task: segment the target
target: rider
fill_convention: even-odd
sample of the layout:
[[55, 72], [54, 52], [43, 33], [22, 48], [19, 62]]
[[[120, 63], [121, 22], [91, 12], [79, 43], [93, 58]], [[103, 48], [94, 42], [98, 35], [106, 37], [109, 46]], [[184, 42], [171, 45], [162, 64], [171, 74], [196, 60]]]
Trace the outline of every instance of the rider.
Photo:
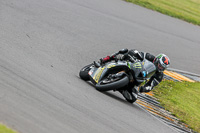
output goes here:
[[150, 91], [157, 85], [162, 81], [163, 77], [163, 72], [170, 64], [170, 59], [164, 54], [160, 54], [155, 57], [155, 56], [149, 53], [141, 52], [137, 51], [139, 50], [132, 49], [134, 50], [123, 49], [119, 51], [126, 51], [122, 54], [115, 55], [117, 54], [115, 54], [111, 56], [108, 56], [99, 60], [101, 64], [112, 60], [116, 58], [122, 60], [128, 60], [132, 61], [132, 62], [136, 60], [136, 59], [141, 61], [145, 59], [146, 59], [151, 62], [156, 66], [156, 70], [155, 74], [151, 77], [147, 83], [139, 88], [139, 92], [148, 92]]

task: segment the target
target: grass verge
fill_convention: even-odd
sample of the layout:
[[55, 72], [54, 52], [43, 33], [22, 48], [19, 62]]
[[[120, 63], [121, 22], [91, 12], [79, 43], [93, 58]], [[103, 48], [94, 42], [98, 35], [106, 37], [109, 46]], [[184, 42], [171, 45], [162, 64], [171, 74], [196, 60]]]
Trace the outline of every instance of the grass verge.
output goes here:
[[183, 122], [190, 126], [193, 130], [198, 132], [200, 133], [200, 82], [190, 83], [192, 82], [181, 82], [167, 81], [163, 81], [152, 91], [154, 92], [156, 99], [157, 97], [159, 101], [164, 108], [169, 111]]
[[17, 133], [17, 132], [9, 128], [2, 124], [0, 124], [0, 133]]
[[131, 2], [138, 5], [154, 10], [167, 15], [184, 20], [190, 23], [192, 23], [196, 25], [200, 25], [200, 0], [126, 0], [127, 2]]

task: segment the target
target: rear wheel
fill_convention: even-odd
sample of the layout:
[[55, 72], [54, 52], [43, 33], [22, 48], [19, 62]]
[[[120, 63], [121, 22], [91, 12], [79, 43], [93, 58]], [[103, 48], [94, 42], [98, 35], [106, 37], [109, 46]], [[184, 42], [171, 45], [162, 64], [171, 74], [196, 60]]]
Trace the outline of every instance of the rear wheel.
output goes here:
[[94, 64], [90, 64], [86, 66], [81, 69], [79, 73], [80, 78], [86, 81], [90, 80], [90, 78], [88, 72], [89, 72], [91, 68], [90, 67]]
[[108, 77], [102, 80], [98, 83], [96, 85], [96, 89], [100, 91], [103, 91], [116, 90], [125, 86], [129, 83], [129, 78], [126, 76], [121, 76], [113, 78], [114, 77], [110, 78], [108, 75]]
[[137, 99], [137, 94], [138, 96], [137, 92], [132, 91], [134, 92], [127, 90], [121, 90], [119, 91], [129, 103], [134, 103]]
[[127, 98], [124, 98], [130, 103], [134, 103], [137, 99], [138, 98], [131, 93], [128, 94], [131, 95]]

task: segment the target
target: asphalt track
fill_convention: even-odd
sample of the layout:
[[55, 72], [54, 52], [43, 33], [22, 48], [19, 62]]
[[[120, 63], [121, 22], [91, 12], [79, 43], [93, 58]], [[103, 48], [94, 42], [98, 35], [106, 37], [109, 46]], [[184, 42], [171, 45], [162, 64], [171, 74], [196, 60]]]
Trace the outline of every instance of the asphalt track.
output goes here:
[[126, 102], [120, 94], [111, 92], [103, 93], [98, 92], [89, 84], [79, 79], [78, 74], [81, 67], [90, 63], [94, 60], [123, 48], [133, 48], [155, 54], [162, 52], [168, 55], [171, 59], [171, 67], [178, 69], [200, 74], [200, 27], [196, 26], [126, 2], [121, 0], [17, 0], [0, 0], [0, 121], [22, 133], [74, 133], [78, 132], [91, 133], [117, 133], [115, 132], [126, 133], [132, 132], [139, 133], [169, 133], [176, 132], [143, 110], [136, 104], [130, 104]]

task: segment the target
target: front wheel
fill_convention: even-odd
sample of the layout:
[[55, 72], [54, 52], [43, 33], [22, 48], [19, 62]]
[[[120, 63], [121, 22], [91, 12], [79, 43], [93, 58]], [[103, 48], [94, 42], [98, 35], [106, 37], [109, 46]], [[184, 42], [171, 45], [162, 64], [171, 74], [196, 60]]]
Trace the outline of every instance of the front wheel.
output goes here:
[[94, 64], [90, 64], [86, 66], [81, 69], [79, 73], [80, 78], [86, 81], [88, 81], [90, 78], [88, 72], [89, 72], [91, 68], [90, 67]]
[[96, 89], [100, 91], [103, 91], [116, 90], [125, 86], [129, 83], [129, 78], [126, 76], [122, 76], [124, 77], [118, 77], [114, 79], [112, 77], [111, 79], [107, 78], [103, 80], [102, 80], [98, 83], [96, 85]]

